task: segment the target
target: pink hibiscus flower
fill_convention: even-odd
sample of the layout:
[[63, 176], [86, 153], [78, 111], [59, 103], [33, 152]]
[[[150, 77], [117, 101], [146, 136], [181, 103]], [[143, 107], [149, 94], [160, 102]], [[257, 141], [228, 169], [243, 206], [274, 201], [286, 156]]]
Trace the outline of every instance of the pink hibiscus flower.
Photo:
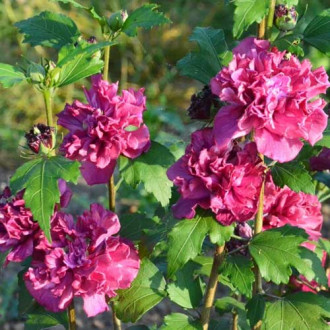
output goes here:
[[184, 156], [179, 159], [176, 163], [169, 168], [167, 175], [179, 189], [181, 196], [177, 203], [173, 207], [173, 211], [176, 218], [194, 218], [196, 206], [199, 206], [204, 209], [211, 209], [220, 223], [228, 225], [235, 221], [245, 221], [253, 218], [257, 210], [258, 201], [263, 178], [264, 167], [258, 155], [255, 143], [249, 143], [241, 148], [235, 141], [232, 145], [221, 148], [215, 144], [212, 129], [208, 128], [193, 133], [191, 143], [187, 148]]
[[214, 128], [216, 142], [220, 145], [228, 143], [231, 139], [243, 136], [253, 131], [258, 151], [268, 157], [280, 162], [286, 162], [294, 159], [303, 146], [302, 138], [313, 145], [322, 138], [322, 133], [327, 125], [327, 116], [324, 112], [325, 101], [316, 97], [325, 92], [330, 85], [324, 67], [312, 71], [311, 64], [307, 59], [301, 62], [293, 55], [289, 56], [284, 52], [280, 52], [276, 49], [269, 50], [269, 41], [246, 38], [233, 51], [233, 60], [216, 75], [211, 81], [211, 89], [221, 100], [230, 103], [219, 111], [215, 119]]
[[58, 124], [68, 129], [69, 133], [65, 137], [63, 142], [61, 148], [67, 158], [74, 160], [78, 160], [82, 162], [81, 172], [86, 181], [90, 185], [104, 183], [108, 182], [114, 170], [118, 157], [123, 155], [129, 158], [135, 158], [148, 150], [150, 146], [150, 139], [148, 127], [143, 123], [143, 113], [146, 109], [145, 105], [146, 99], [143, 94], [144, 90], [135, 91], [132, 89], [122, 91], [122, 95], [117, 95], [118, 89], [118, 83], [111, 84], [106, 81], [102, 80], [101, 75], [92, 76], [92, 89], [84, 91], [89, 104], [84, 104], [78, 101], [74, 101], [72, 105], [67, 104], [64, 110], [58, 114]]

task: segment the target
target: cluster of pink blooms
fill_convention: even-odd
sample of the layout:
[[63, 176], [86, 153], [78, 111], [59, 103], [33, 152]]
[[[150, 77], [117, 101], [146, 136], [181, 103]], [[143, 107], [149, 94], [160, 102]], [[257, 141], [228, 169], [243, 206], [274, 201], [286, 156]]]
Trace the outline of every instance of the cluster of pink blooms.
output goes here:
[[[226, 225], [237, 222], [236, 232], [243, 237], [251, 237], [252, 231], [246, 221], [253, 219], [257, 211], [262, 182], [265, 180], [264, 230], [283, 226], [287, 224], [304, 229], [311, 240], [316, 241], [320, 238], [323, 219], [321, 212], [321, 205], [316, 196], [293, 191], [287, 187], [281, 188], [275, 186], [270, 173], [266, 173], [264, 165], [257, 153], [260, 153], [278, 162], [286, 162], [295, 158], [303, 146], [302, 138], [313, 145], [322, 138], [322, 134], [327, 125], [327, 116], [324, 112], [325, 101], [317, 97], [330, 86], [327, 75], [323, 67], [313, 71], [308, 60], [300, 61], [295, 57], [274, 49], [269, 50], [270, 46], [269, 41], [246, 38], [233, 51], [233, 60], [210, 81], [212, 92], [227, 104], [216, 115], [213, 127], [197, 131], [192, 134], [191, 141], [184, 154], [168, 171], [168, 176], [178, 188], [181, 196], [173, 208], [174, 217], [193, 219], [197, 206], [206, 209], [210, 209], [221, 224]], [[311, 169], [316, 170], [329, 169], [329, 149], [324, 149], [319, 156], [311, 159]], [[239, 142], [238, 138], [244, 137], [250, 133], [254, 135], [254, 142]]]
[[173, 207], [174, 215], [178, 218], [193, 218], [195, 214], [195, 208], [199, 206], [205, 209], [211, 209], [216, 216], [217, 220], [224, 225], [228, 225], [236, 221], [246, 221], [252, 218], [256, 212], [265, 168], [257, 154], [256, 143], [249, 143], [242, 147], [235, 143], [231, 143], [229, 146], [225, 145], [222, 148], [215, 144], [213, 132], [211, 128], [207, 128], [193, 133], [191, 144], [187, 147], [185, 155], [169, 168], [168, 172], [168, 176], [179, 189], [181, 196], [177, 203]]
[[234, 138], [244, 136], [253, 131], [258, 151], [270, 158], [280, 162], [286, 162], [294, 159], [303, 146], [302, 138], [313, 145], [322, 138], [322, 133], [327, 125], [327, 117], [323, 110], [325, 101], [317, 97], [330, 86], [327, 74], [322, 66], [312, 72], [311, 63], [307, 60], [300, 62], [294, 55], [290, 56], [285, 52], [280, 52], [276, 48], [269, 50], [270, 45], [268, 41], [251, 38], [246, 38], [233, 51], [233, 60], [211, 80], [211, 89], [220, 99], [229, 104], [218, 111], [214, 125], [216, 142], [221, 145]]
[[101, 75], [92, 76], [92, 86], [90, 90], [85, 90], [85, 94], [88, 102], [88, 105], [75, 100], [72, 105], [67, 104], [64, 110], [58, 114], [58, 124], [68, 129], [69, 133], [65, 136], [61, 149], [69, 159], [81, 161], [82, 165], [81, 172], [86, 181], [89, 185], [107, 183], [113, 173], [118, 157], [123, 155], [129, 158], [136, 158], [149, 149], [150, 145], [150, 137], [148, 128], [143, 122], [143, 113], [146, 109], [146, 99], [143, 93], [143, 89], [136, 91], [132, 89], [122, 91], [122, 95], [118, 95], [118, 83], [112, 83], [102, 80]]
[[[68, 307], [74, 297], [81, 297], [84, 302], [84, 310], [89, 317], [108, 310], [107, 299], [117, 296], [115, 290], [128, 288], [137, 275], [140, 265], [140, 260], [137, 252], [131, 242], [116, 236], [120, 228], [120, 224], [117, 215], [97, 204], [92, 204], [89, 211], [84, 212], [75, 223], [71, 215], [59, 211], [59, 206], [55, 207], [54, 214], [51, 220], [51, 231], [52, 243], [49, 242], [41, 230], [37, 222], [34, 222], [30, 210], [26, 208], [21, 193], [14, 197], [10, 196], [10, 190], [6, 188], [0, 199], [0, 252], [9, 252], [6, 263], [11, 261], [20, 262], [32, 255], [32, 262], [24, 277], [27, 289], [37, 302], [48, 310], [54, 312], [63, 311]], [[63, 180], [60, 184], [61, 196], [61, 206], [66, 207], [71, 197], [71, 192], [65, 187], [65, 183]]]

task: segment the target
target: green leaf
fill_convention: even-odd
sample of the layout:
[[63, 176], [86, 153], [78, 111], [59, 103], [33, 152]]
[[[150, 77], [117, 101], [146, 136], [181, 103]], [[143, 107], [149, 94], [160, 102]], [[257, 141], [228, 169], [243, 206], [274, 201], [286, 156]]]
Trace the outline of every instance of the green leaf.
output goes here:
[[330, 148], [330, 121], [328, 121], [328, 123], [327, 127], [323, 132], [323, 138], [316, 143], [317, 146], [321, 146], [325, 147]]
[[234, 3], [235, 5], [234, 18], [233, 35], [237, 40], [247, 28], [254, 23], [260, 23], [265, 16], [268, 12], [269, 1], [255, 0], [235, 0]]
[[179, 313], [175, 313], [165, 316], [164, 321], [164, 325], [159, 329], [164, 330], [202, 330], [202, 328], [201, 324], [197, 321], [195, 321], [191, 320], [189, 316]]
[[25, 315], [34, 308], [36, 307], [36, 303], [35, 301], [27, 289], [24, 282], [23, 277], [27, 270], [26, 268], [18, 273], [18, 286], [19, 290], [18, 293], [18, 311], [20, 315]]
[[168, 265], [168, 274], [170, 278], [174, 275], [177, 270], [183, 267], [183, 265], [191, 259], [193, 259], [200, 253], [203, 242], [207, 234], [210, 234], [210, 238], [212, 238], [213, 243], [222, 245], [229, 240], [233, 231], [232, 227], [227, 228], [217, 223], [212, 215], [204, 210], [200, 210], [193, 219], [183, 220], [179, 221], [174, 227], [169, 234]]
[[253, 237], [249, 245], [249, 250], [251, 254], [258, 266], [262, 276], [267, 281], [271, 281], [277, 284], [284, 283], [288, 283], [290, 277], [292, 273], [291, 267], [294, 267], [304, 275], [309, 272], [308, 268], [301, 257], [301, 243], [307, 241], [307, 235], [303, 229], [286, 225], [286, 226], [265, 231]]
[[19, 69], [16, 67], [8, 64], [0, 63], [0, 82], [4, 88], [12, 87], [13, 86], [25, 80], [26, 80], [26, 78], [23, 72]]
[[54, 205], [60, 201], [60, 194], [58, 186], [58, 179], [62, 178], [64, 180], [76, 183], [80, 174], [79, 167], [79, 163], [75, 161], [71, 161], [61, 156], [56, 156], [48, 158], [38, 158], [28, 162], [21, 166], [17, 170], [10, 180], [10, 186], [13, 193], [14, 194], [25, 188], [24, 197], [26, 207], [30, 208], [35, 221], [39, 223], [40, 227], [44, 232], [49, 241], [51, 241], [50, 230], [50, 219], [54, 211]]
[[264, 297], [261, 295], [257, 294], [250, 300], [248, 302], [245, 307], [247, 311], [247, 318], [252, 329], [260, 320], [262, 320], [264, 316], [266, 303]]
[[253, 264], [250, 260], [243, 256], [233, 256], [229, 255], [221, 267], [220, 272], [223, 275], [228, 277], [234, 287], [238, 289], [240, 293], [245, 294], [249, 299], [252, 295], [252, 285], [255, 281], [254, 274], [252, 270]]
[[314, 18], [307, 26], [303, 33], [303, 37], [304, 41], [310, 44], [324, 53], [330, 57], [330, 9], [326, 9], [321, 13]]
[[73, 0], [52, 0], [50, 1], [57, 2], [61, 2], [66, 4], [70, 4], [77, 8], [82, 9], [88, 10], [88, 7], [86, 7], [77, 2]]
[[309, 330], [314, 329], [321, 330], [329, 329], [329, 326], [325, 322], [324, 317], [330, 317], [330, 304], [328, 298], [308, 292], [300, 292], [295, 294], [289, 295], [274, 302], [266, 304], [266, 311], [262, 326], [262, 330], [279, 330], [290, 329]]
[[122, 215], [120, 218], [121, 229], [120, 230], [120, 236], [124, 237], [132, 241], [135, 241], [140, 240], [142, 235], [144, 234], [145, 230], [149, 230], [155, 228], [157, 225], [157, 223], [143, 214], [136, 213], [134, 214], [130, 214]]
[[167, 23], [171, 23], [171, 20], [167, 18], [164, 14], [158, 11], [159, 5], [155, 4], [146, 4], [141, 7], [133, 11], [128, 17], [124, 23], [121, 31], [127, 34], [128, 36], [133, 37], [137, 35], [137, 28], [151, 29], [152, 27], [162, 25]]
[[326, 253], [330, 255], [330, 241], [326, 239], [321, 238], [320, 240], [319, 238], [318, 245], [322, 250], [326, 251]]
[[307, 248], [301, 247], [301, 249], [300, 256], [303, 261], [306, 270], [304, 274], [308, 281], [310, 281], [314, 280], [318, 283], [326, 287], [328, 287], [328, 280], [324, 269], [321, 261], [315, 253]]
[[176, 274], [176, 281], [168, 284], [167, 291], [171, 300], [176, 303], [182, 307], [187, 308], [194, 308], [199, 306], [201, 301], [203, 297], [203, 292], [202, 285], [201, 281], [199, 277], [194, 278], [194, 271], [196, 267], [195, 263], [189, 262], [180, 270]]
[[0, 254], [0, 269], [2, 268], [4, 263], [5, 263], [7, 256], [9, 253], [9, 251], [1, 253]]
[[205, 84], [209, 84], [211, 78], [215, 76], [220, 70], [222, 66], [221, 61], [221, 57], [224, 57], [228, 51], [223, 30], [219, 29], [214, 29], [210, 27], [205, 28], [203, 27], [196, 27], [193, 32], [189, 40], [197, 42], [199, 49], [196, 51], [190, 53], [177, 62], [177, 67], [181, 75], [190, 77], [199, 81]]
[[58, 68], [63, 66], [67, 63], [71, 61], [76, 60], [78, 56], [83, 55], [87, 57], [88, 57], [94, 54], [98, 51], [107, 46], [111, 46], [116, 44], [116, 42], [104, 41], [106, 42], [102, 42], [95, 44], [89, 45], [91, 44], [85, 43], [80, 44], [77, 46], [71, 45], [67, 45], [61, 48], [57, 64]]
[[207, 222], [206, 218], [198, 214], [195, 218], [190, 220], [181, 220], [172, 230], [169, 234], [169, 246], [167, 260], [168, 258], [168, 275], [170, 278], [191, 259], [195, 258], [201, 251], [203, 242], [207, 234], [208, 230]]
[[153, 194], [156, 199], [160, 202], [163, 207], [168, 205], [172, 192], [171, 193], [172, 182], [168, 179], [166, 174], [167, 168], [175, 162], [174, 157], [166, 147], [156, 142], [152, 141], [152, 144], [150, 150], [134, 160], [130, 160], [124, 157], [120, 157], [120, 171], [125, 182], [135, 188], [142, 181], [147, 192]]
[[300, 192], [301, 191], [310, 194], [315, 194], [315, 186], [312, 177], [301, 162], [292, 161], [287, 163], [276, 163], [272, 168], [272, 176], [275, 184], [280, 187], [284, 187], [286, 185], [291, 189], [296, 192]]
[[63, 325], [65, 329], [69, 329], [68, 316], [66, 311], [59, 313], [52, 313], [44, 309], [40, 306], [38, 306], [32, 311], [28, 314], [28, 319], [25, 324], [25, 330], [41, 330], [58, 325]]
[[234, 231], [234, 225], [224, 226], [214, 219], [213, 215], [210, 213], [207, 220], [208, 232], [210, 239], [211, 242], [220, 246], [224, 244], [227, 241], [229, 241]]
[[129, 289], [125, 290], [117, 290], [118, 298], [115, 304], [115, 309], [118, 317], [124, 322], [135, 322], [144, 314], [149, 310], [160, 302], [166, 295], [165, 289], [166, 283], [161, 272], [159, 270], [151, 261], [145, 258], [141, 262], [139, 273]]
[[59, 76], [56, 82], [56, 87], [61, 87], [75, 82], [100, 72], [103, 67], [104, 63], [100, 58], [100, 57], [93, 53], [97, 52], [100, 46], [96, 45], [88, 46], [89, 47], [80, 46], [77, 48], [73, 45], [68, 45], [62, 48], [59, 53], [59, 62], [58, 66], [59, 72]]
[[40, 45], [57, 49], [59, 49], [67, 44], [74, 43], [78, 38], [80, 34], [76, 25], [73, 20], [66, 16], [61, 14], [45, 11], [34, 17], [15, 23], [15, 25], [19, 30], [20, 33], [24, 34], [24, 43], [29, 43], [33, 46]]

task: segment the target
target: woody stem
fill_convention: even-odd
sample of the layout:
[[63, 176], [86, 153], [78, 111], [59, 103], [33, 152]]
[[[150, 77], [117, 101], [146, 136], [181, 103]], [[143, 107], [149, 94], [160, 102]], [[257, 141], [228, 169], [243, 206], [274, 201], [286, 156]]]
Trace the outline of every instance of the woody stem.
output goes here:
[[205, 295], [205, 299], [201, 315], [201, 322], [203, 330], [207, 330], [209, 326], [211, 310], [212, 310], [215, 294], [217, 289], [218, 281], [218, 277], [219, 275], [218, 270], [224, 258], [225, 253], [224, 252], [225, 246], [219, 246], [217, 245], [215, 250], [212, 267], [209, 280], [206, 291]]

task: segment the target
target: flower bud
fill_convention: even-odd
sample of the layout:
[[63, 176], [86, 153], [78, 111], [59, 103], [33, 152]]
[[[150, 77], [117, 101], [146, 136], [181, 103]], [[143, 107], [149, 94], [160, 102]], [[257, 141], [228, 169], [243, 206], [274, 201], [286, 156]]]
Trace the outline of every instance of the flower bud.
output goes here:
[[188, 115], [191, 119], [195, 119], [204, 120], [210, 119], [212, 105], [217, 106], [218, 104], [216, 96], [213, 94], [209, 86], [207, 85], [205, 86], [204, 86], [203, 90], [197, 93], [192, 95], [191, 100], [191, 104], [187, 110], [188, 114]]
[[26, 140], [29, 147], [33, 152], [37, 154], [40, 152], [46, 154], [53, 149], [54, 149], [56, 140], [55, 139], [55, 129], [52, 127], [44, 125], [45, 124], [38, 124], [33, 126], [33, 128], [27, 133], [25, 135]]
[[290, 7], [287, 6], [283, 4], [280, 4], [275, 7], [275, 14], [274, 18], [275, 22], [274, 22], [276, 27], [280, 30], [283, 31], [287, 31], [291, 30], [295, 28], [297, 22], [298, 14], [294, 6]]
[[33, 63], [29, 65], [27, 69], [27, 74], [30, 79], [32, 83], [34, 83], [38, 84], [43, 82], [45, 78], [45, 73], [46, 75], [45, 69], [40, 65], [36, 63]]
[[112, 14], [108, 20], [108, 24], [112, 32], [116, 32], [121, 29], [128, 16], [127, 12], [125, 10], [121, 10], [117, 12], [113, 14]]

